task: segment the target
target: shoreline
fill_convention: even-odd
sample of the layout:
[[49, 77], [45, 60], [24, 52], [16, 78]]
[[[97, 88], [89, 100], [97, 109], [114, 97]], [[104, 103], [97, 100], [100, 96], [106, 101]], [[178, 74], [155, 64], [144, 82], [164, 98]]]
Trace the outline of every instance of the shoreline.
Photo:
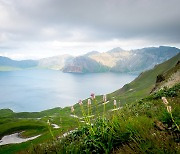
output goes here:
[[42, 134], [38, 135], [28, 138], [21, 138], [20, 135], [22, 132], [17, 132], [19, 133], [15, 133], [8, 135], [3, 136], [1, 140], [0, 141], [0, 146], [10, 144], [14, 144], [21, 143], [31, 140], [38, 138], [40, 136], [42, 136], [40, 135]]

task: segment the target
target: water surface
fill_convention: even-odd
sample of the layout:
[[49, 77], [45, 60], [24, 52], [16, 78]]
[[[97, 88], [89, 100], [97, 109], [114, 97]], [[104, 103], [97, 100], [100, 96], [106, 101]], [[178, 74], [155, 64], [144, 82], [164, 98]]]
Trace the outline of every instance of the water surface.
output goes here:
[[112, 92], [120, 88], [125, 84], [133, 80], [137, 75], [116, 73], [95, 73], [83, 74], [63, 73], [59, 71], [47, 70], [24, 70], [22, 71], [18, 71], [0, 72], [0, 108], [9, 108], [17, 112], [22, 111], [39, 111], [55, 107], [63, 107], [72, 105], [76, 103], [80, 99], [84, 99], [88, 97], [92, 92], [96, 94], [103, 94]]

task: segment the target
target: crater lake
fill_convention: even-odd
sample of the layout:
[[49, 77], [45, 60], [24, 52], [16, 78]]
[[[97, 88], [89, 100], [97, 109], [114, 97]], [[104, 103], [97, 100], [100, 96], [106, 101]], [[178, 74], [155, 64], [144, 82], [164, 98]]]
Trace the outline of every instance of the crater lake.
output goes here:
[[124, 85], [130, 82], [136, 78], [137, 74], [112, 73], [90, 73], [84, 74], [64, 73], [60, 71], [41, 69], [29, 70], [28, 70], [0, 72], [0, 109], [7, 108], [11, 109], [16, 112], [21, 112], [26, 111], [31, 112], [40, 111], [56, 107], [63, 107], [72, 105], [78, 102], [79, 99], [84, 99], [90, 97], [91, 92], [97, 95], [109, 93], [114, 91], [120, 88]]

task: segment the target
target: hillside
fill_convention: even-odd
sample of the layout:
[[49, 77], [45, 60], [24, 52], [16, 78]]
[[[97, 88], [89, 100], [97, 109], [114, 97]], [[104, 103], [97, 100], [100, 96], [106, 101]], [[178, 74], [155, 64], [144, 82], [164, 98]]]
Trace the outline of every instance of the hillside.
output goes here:
[[176, 83], [180, 83], [180, 61], [178, 61], [177, 64], [173, 68], [162, 74], [160, 74], [157, 76], [156, 83], [151, 93], [158, 91], [164, 88], [164, 87], [169, 88], [173, 87]]
[[[107, 95], [108, 104], [104, 105], [103, 104], [102, 96], [96, 96], [96, 100], [92, 101], [91, 109], [87, 107], [87, 99], [83, 101], [83, 106], [81, 107], [78, 103], [74, 105], [75, 112], [72, 114], [69, 107], [61, 108], [57, 108], [41, 112], [31, 113], [15, 113], [10, 110], [0, 110], [1, 113], [3, 113], [0, 117], [0, 138], [7, 134], [11, 134], [15, 132], [21, 132], [21, 136], [26, 137], [42, 134], [41, 136], [34, 140], [19, 144], [13, 144], [1, 146], [0, 153], [13, 153], [18, 152], [27, 153], [27, 149], [29, 153], [40, 153], [57, 151], [61, 153], [65, 152], [66, 153], [72, 152], [83, 153], [94, 151], [101, 153], [107, 152], [128, 153], [133, 153], [134, 150], [138, 153], [147, 153], [151, 151], [157, 153], [165, 151], [168, 153], [178, 153], [177, 143], [178, 137], [177, 128], [166, 109], [160, 98], [164, 96], [168, 97], [168, 101], [172, 107], [172, 114], [175, 121], [179, 126], [180, 120], [179, 114], [180, 88], [178, 83], [170, 89], [161, 90], [160, 92], [154, 93], [149, 96], [150, 93], [156, 84], [157, 76], [161, 74], [167, 79], [176, 72], [180, 55], [179, 54], [169, 60], [161, 64], [156, 66], [151, 70], [141, 73], [141, 75], [132, 82], [126, 85], [122, 88], [112, 93]], [[63, 134], [78, 127], [80, 128], [66, 137], [62, 138]], [[58, 129], [54, 128], [53, 123], [61, 127]], [[113, 106], [114, 98], [117, 102], [117, 106]], [[84, 123], [94, 123], [93, 127], [90, 125]], [[50, 125], [46, 124], [47, 120], [50, 120]], [[163, 140], [161, 147], [158, 143]], [[156, 134], [156, 136], [152, 136], [151, 134]], [[104, 116], [107, 118], [103, 120]], [[168, 134], [174, 134], [172, 136]], [[54, 139], [55, 136], [58, 139]]]

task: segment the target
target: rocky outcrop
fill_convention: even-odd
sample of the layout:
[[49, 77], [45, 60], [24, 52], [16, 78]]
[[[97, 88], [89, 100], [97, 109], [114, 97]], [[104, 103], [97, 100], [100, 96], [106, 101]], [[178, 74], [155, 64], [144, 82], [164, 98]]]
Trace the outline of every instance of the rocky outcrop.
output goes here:
[[151, 93], [161, 90], [159, 89], [163, 89], [165, 87], [170, 88], [174, 86], [175, 84], [180, 83], [180, 61], [178, 61], [176, 65], [177, 66], [175, 66], [169, 70], [168, 69], [165, 73], [161, 74], [158, 75], [156, 81], [156, 83], [152, 91], [151, 92]]

